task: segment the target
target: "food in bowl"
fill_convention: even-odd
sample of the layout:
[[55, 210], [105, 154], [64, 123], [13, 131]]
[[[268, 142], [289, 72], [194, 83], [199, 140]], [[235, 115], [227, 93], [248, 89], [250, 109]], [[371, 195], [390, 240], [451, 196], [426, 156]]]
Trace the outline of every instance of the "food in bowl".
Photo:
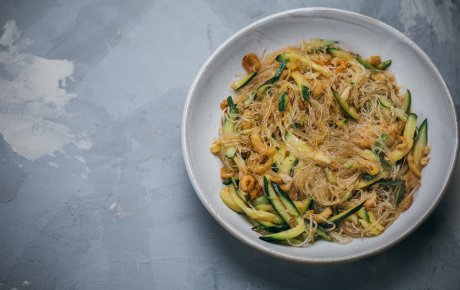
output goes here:
[[411, 206], [414, 194], [421, 183], [421, 170], [429, 162], [428, 123], [426, 119], [417, 127], [418, 116], [410, 110], [412, 99], [410, 91], [399, 87], [393, 74], [387, 70], [392, 60], [382, 61], [378, 55], [364, 59], [360, 55], [344, 49], [335, 41], [311, 39], [266, 55], [260, 59], [255, 53], [247, 53], [241, 61], [247, 74], [231, 84], [236, 96], [227, 98], [221, 103], [222, 123], [218, 137], [211, 146], [211, 152], [220, 158], [224, 165], [220, 172], [224, 185], [220, 193], [222, 201], [232, 210], [245, 215], [263, 240], [297, 246], [311, 244], [320, 239], [342, 243], [350, 242], [354, 237], [368, 237], [380, 235], [403, 212]]

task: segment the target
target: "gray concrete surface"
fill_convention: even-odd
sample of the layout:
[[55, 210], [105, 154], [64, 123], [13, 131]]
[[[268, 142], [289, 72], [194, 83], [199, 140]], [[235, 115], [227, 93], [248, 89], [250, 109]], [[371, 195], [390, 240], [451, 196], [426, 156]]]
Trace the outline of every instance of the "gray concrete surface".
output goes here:
[[443, 201], [426, 223], [401, 243], [380, 255], [350, 264], [323, 266], [293, 264], [268, 257], [239, 242], [219, 226], [206, 211], [194, 193], [184, 169], [180, 145], [180, 120], [187, 90], [203, 62], [220, 43], [245, 25], [270, 14], [288, 9], [309, 6], [330, 6], [359, 12], [379, 19], [402, 31], [424, 49], [438, 67], [451, 89], [457, 105], [460, 101], [460, 56], [459, 3], [450, 1], [240, 1], [54, 0], [32, 1], [0, 1], [0, 5], [0, 61], [0, 289], [338, 289], [460, 289], [460, 166], [457, 167], [453, 182]]

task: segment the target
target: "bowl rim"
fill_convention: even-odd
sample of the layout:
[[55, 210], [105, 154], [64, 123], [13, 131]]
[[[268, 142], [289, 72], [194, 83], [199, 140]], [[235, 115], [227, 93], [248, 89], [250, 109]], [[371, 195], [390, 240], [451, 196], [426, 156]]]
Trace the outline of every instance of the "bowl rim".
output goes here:
[[[197, 74], [188, 92], [183, 111], [181, 126], [181, 142], [184, 161], [187, 173], [197, 196], [208, 211], [219, 224], [235, 237], [244, 243], [256, 249], [273, 257], [280, 258], [286, 261], [309, 264], [337, 264], [355, 261], [375, 255], [390, 248], [403, 240], [418, 228], [431, 214], [440, 202], [446, 191], [451, 181], [458, 155], [459, 136], [459, 125], [454, 101], [447, 85], [441, 74], [431, 60], [421, 48], [405, 35], [395, 28], [379, 20], [359, 13], [346, 10], [326, 7], [309, 7], [287, 10], [269, 15], [251, 23], [238, 31], [222, 43], [208, 58]], [[233, 229], [211, 206], [205, 197], [202, 190], [198, 184], [191, 166], [190, 153], [188, 138], [187, 123], [190, 113], [190, 107], [196, 86], [209, 64], [214, 61], [215, 57], [231, 42], [242, 34], [264, 23], [293, 14], [300, 14], [304, 12], [316, 12], [347, 16], [378, 26], [392, 33], [401, 40], [412, 47], [426, 62], [433, 70], [447, 92], [448, 100], [454, 117], [455, 125], [455, 152], [448, 169], [448, 178], [444, 179], [444, 183], [430, 207], [426, 212], [419, 216], [416, 222], [400, 233], [391, 241], [373, 249], [339, 258], [308, 258], [296, 257], [259, 245], [247, 237], [238, 235]], [[300, 15], [306, 17], [311, 17], [308, 15]]]

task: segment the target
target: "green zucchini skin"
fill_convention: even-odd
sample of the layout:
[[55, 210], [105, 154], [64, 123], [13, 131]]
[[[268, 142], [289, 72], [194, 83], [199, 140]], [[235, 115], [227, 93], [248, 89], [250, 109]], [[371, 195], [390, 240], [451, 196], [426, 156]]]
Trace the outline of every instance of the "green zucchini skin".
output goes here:
[[288, 230], [261, 236], [259, 238], [265, 241], [280, 241], [294, 238], [304, 233], [306, 228], [304, 220], [300, 215], [295, 205], [289, 198], [277, 185], [277, 184], [269, 181], [265, 175], [264, 178], [264, 191], [272, 205], [275, 210], [288, 225], [291, 225], [294, 218], [296, 225]]
[[279, 171], [280, 169], [280, 173], [287, 174], [289, 175], [293, 169], [296, 164], [298, 160], [298, 158], [292, 154], [290, 154], [282, 161]]
[[403, 100], [403, 104], [402, 109], [405, 111], [403, 112], [409, 113], [411, 105], [412, 99], [411, 93], [408, 89], [405, 95]]
[[370, 221], [368, 212], [367, 211], [364, 207], [361, 207], [357, 212], [358, 217], [361, 217], [359, 218], [366, 220], [364, 221], [368, 222]]
[[318, 237], [330, 242], [332, 242], [332, 239], [330, 235], [325, 231], [320, 228], [316, 228], [315, 235], [315, 237]]
[[253, 72], [251, 73], [246, 75], [246, 76], [239, 80], [233, 83], [232, 87], [234, 90], [238, 90], [240, 89], [249, 83], [254, 77], [257, 73], [258, 72]]
[[276, 233], [284, 231], [289, 229], [290, 228], [289, 225], [285, 224], [280, 224], [282, 225], [270, 226], [264, 226], [262, 225], [254, 226], [252, 229], [256, 231], [263, 231], [271, 233]]
[[309, 88], [307, 86], [303, 85], [301, 87], [301, 95], [303, 100], [305, 101], [309, 101], [311, 97], [311, 92]]
[[421, 165], [421, 160], [424, 156], [423, 152], [424, 148], [428, 145], [428, 124], [427, 119], [425, 119], [420, 126], [418, 130], [418, 137], [413, 147], [413, 153], [414, 161], [417, 165]]
[[403, 135], [409, 143], [407, 147], [403, 150], [396, 149], [389, 153], [388, 157], [390, 164], [395, 164], [395, 163], [403, 158], [409, 153], [413, 146], [413, 140], [416, 128], [417, 128], [417, 115], [411, 112], [408, 116], [404, 130]]
[[277, 194], [276, 193], [274, 188], [272, 184], [267, 178], [268, 177], [264, 176], [264, 191], [265, 195], [275, 210], [282, 219], [288, 224], [292, 219], [292, 218], [286, 210], [281, 200]]
[[357, 112], [353, 109], [355, 108], [350, 107], [347, 102], [341, 99], [338, 93], [334, 90], [332, 90], [334, 97], [338, 103], [340, 107], [347, 117], [348, 117], [354, 120], [358, 120], [359, 116]]
[[384, 70], [386, 69], [392, 64], [392, 60], [386, 60], [388, 61], [381, 62], [376, 68], [379, 70]]
[[[223, 132], [226, 134], [230, 134], [235, 132], [235, 127], [238, 116], [238, 110], [236, 105], [235, 105], [231, 96], [227, 97], [227, 101], [229, 108], [228, 113], [224, 122], [223, 128]], [[236, 153], [237, 149], [236, 147], [232, 147], [228, 148], [225, 154], [226, 158], [232, 159]]]
[[327, 53], [328, 53], [334, 56], [342, 58], [349, 61], [355, 59], [355, 58], [352, 54], [348, 52], [337, 48], [329, 47], [326, 49]]
[[287, 195], [276, 183], [272, 182], [272, 185], [279, 197], [281, 201], [290, 215], [297, 217], [301, 215], [300, 214], [297, 208], [290, 198]]
[[287, 93], [288, 92], [284, 91], [279, 95], [278, 106], [278, 111], [280, 112], [284, 112], [286, 108], [287, 102]]
[[356, 58], [357, 61], [367, 69], [374, 71], [377, 70], [376, 67], [375, 67], [362, 58], [361, 56], [357, 55]]
[[364, 201], [360, 203], [328, 219], [329, 222], [333, 223], [337, 223], [347, 218], [351, 215], [358, 211], [364, 204], [365, 201]]
[[395, 199], [397, 205], [399, 205], [402, 200], [403, 197], [406, 192], [405, 184], [404, 182], [400, 184], [397, 190], [397, 193]]

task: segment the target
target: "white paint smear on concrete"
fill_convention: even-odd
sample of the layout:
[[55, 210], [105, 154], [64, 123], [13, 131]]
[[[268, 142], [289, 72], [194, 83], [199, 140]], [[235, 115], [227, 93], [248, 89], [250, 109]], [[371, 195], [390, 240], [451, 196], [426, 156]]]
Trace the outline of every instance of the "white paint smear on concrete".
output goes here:
[[14, 21], [10, 20], [3, 27], [4, 31], [0, 39], [0, 44], [4, 49], [0, 51], [0, 66], [6, 72], [7, 76], [0, 80], [0, 132], [16, 153], [30, 160], [34, 160], [47, 155], [54, 155], [56, 151], [61, 151], [64, 145], [71, 143], [83, 150], [91, 149], [92, 143], [84, 138], [77, 138], [66, 125], [60, 123], [68, 117], [65, 106], [76, 95], [65, 91], [65, 81], [72, 76], [74, 69], [73, 63], [67, 60], [48, 59], [21, 52], [19, 43], [27, 43], [27, 41], [20, 41], [20, 33]]

